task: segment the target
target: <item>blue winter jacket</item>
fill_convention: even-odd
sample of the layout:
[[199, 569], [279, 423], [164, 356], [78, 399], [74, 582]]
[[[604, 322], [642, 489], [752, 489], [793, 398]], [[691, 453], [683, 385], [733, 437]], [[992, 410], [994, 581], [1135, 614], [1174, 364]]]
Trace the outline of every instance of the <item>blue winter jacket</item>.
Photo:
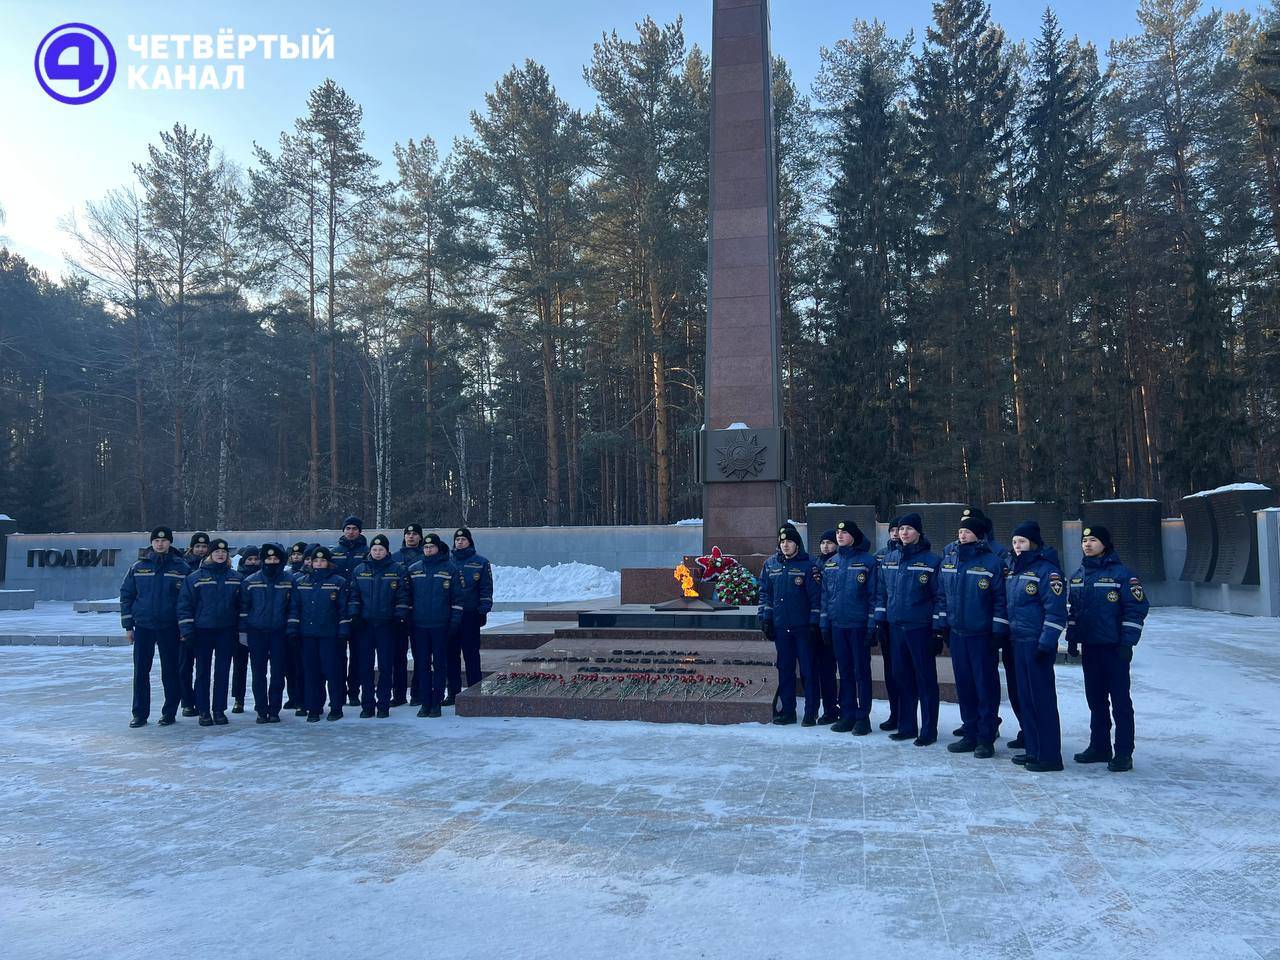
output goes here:
[[493, 609], [493, 588], [492, 569], [489, 561], [476, 553], [473, 546], [459, 550], [454, 550], [451, 555], [451, 560], [458, 566], [461, 583], [461, 604], [464, 611], [488, 614]]
[[120, 587], [120, 605], [122, 628], [127, 631], [139, 627], [145, 629], [173, 628], [178, 621], [177, 606], [182, 584], [191, 570], [175, 551], [171, 550], [160, 556], [151, 551], [129, 567]]
[[986, 540], [968, 544], [959, 544], [954, 552], [944, 555], [940, 570], [941, 589], [938, 594], [938, 625], [964, 636], [991, 635], [1008, 635], [1009, 623], [1006, 613], [1005, 566]]
[[356, 567], [367, 558], [368, 543], [363, 534], [358, 534], [354, 540], [348, 540], [344, 537], [340, 537], [331, 549], [332, 553], [331, 566], [333, 571], [349, 581]]
[[424, 558], [422, 546], [415, 548], [409, 548], [402, 540], [402, 545], [396, 552], [391, 555], [393, 559], [400, 563], [406, 571], [415, 563]]
[[824, 631], [832, 627], [866, 629], [873, 625], [879, 562], [869, 551], [870, 545], [865, 536], [856, 543], [841, 547], [823, 563], [821, 570], [821, 607], [820, 624]]
[[407, 575], [403, 565], [388, 556], [380, 560], [368, 559], [355, 568], [349, 591], [349, 609], [354, 623], [360, 620], [385, 623], [396, 620], [403, 620], [408, 616]]
[[195, 629], [238, 629], [239, 624], [241, 575], [226, 562], [217, 563], [207, 560], [184, 580], [178, 603], [179, 630], [184, 637], [192, 637]]
[[242, 581], [240, 589], [240, 606], [241, 632], [250, 630], [278, 633], [292, 633], [289, 624], [294, 586], [294, 577], [281, 565], [264, 564], [254, 573], [248, 576]]
[[1006, 591], [1008, 618], [1010, 622], [1010, 633], [1014, 642], [1037, 643], [1040, 647], [1056, 651], [1067, 624], [1067, 591], [1059, 567], [1043, 555], [1042, 550], [1032, 550], [1011, 557], [1007, 566]]
[[311, 570], [295, 578], [290, 619], [296, 626], [297, 635], [303, 637], [347, 639], [350, 635], [350, 617], [348, 609], [348, 589], [346, 580], [338, 574], [326, 569], [321, 571]]
[[925, 537], [916, 542], [886, 554], [880, 565], [875, 621], [908, 628], [926, 628], [935, 625], [940, 559], [931, 551], [929, 542]]
[[456, 629], [460, 626], [463, 609], [461, 597], [461, 573], [448, 553], [439, 553], [430, 557], [425, 557], [408, 568], [408, 597], [411, 608], [412, 623], [415, 627]]
[[788, 559], [779, 551], [764, 562], [760, 578], [758, 617], [762, 624], [770, 621], [776, 629], [796, 628], [819, 625], [821, 610], [821, 574], [819, 568], [802, 549], [793, 557]]
[[[1002, 564], [1006, 563], [1010, 555], [1010, 550], [1003, 545], [988, 537], [983, 541], [997, 557]], [[958, 551], [960, 544], [958, 540], [953, 540], [946, 545], [943, 550], [942, 556], [944, 560], [949, 556], [954, 554]], [[1053, 548], [1048, 548], [1051, 553]], [[1057, 558], [1054, 553], [1052, 558]]]
[[1123, 643], [1134, 646], [1138, 643], [1149, 608], [1149, 601], [1137, 574], [1123, 564], [1112, 549], [1099, 557], [1084, 557], [1081, 565], [1071, 579], [1069, 589], [1068, 639], [1089, 644], [1114, 644]]

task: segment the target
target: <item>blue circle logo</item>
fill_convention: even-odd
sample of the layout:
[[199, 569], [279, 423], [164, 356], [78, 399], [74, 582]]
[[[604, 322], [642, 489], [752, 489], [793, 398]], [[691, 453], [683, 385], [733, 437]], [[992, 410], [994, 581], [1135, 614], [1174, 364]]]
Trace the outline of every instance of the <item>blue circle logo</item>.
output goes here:
[[54, 99], [67, 104], [77, 105], [91, 102], [101, 96], [111, 84], [116, 73], [117, 61], [113, 46], [104, 34], [93, 26], [82, 23], [66, 23], [48, 32], [38, 45], [35, 57], [35, 74], [42, 88]]

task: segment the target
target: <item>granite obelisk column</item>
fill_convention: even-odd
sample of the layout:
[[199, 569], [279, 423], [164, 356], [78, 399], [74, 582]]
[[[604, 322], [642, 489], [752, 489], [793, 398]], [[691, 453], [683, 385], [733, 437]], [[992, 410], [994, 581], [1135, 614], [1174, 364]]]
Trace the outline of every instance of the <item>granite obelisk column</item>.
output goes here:
[[713, 0], [708, 320], [705, 389], [705, 422], [699, 446], [699, 474], [704, 486], [704, 548], [716, 545], [734, 555], [771, 554], [776, 550], [778, 528], [783, 519], [787, 453], [782, 420], [776, 186], [772, 111], [768, 0]]

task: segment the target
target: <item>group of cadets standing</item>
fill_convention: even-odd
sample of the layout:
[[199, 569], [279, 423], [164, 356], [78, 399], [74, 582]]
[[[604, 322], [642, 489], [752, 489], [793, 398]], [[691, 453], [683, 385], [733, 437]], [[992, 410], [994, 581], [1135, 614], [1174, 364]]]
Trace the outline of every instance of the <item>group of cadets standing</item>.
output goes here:
[[871, 649], [880, 647], [890, 716], [878, 726], [894, 739], [923, 747], [937, 742], [940, 698], [935, 658], [949, 647], [962, 723], [947, 750], [991, 759], [1001, 722], [999, 666], [1003, 663], [1010, 704], [1021, 729], [1008, 745], [1018, 751], [1011, 761], [1034, 773], [1063, 770], [1054, 668], [1060, 641], [1065, 635], [1070, 649], [1083, 648], [1082, 664], [1091, 724], [1089, 747], [1074, 757], [1078, 763], [1106, 762], [1114, 773], [1132, 769], [1134, 717], [1130, 691], [1130, 664], [1150, 605], [1138, 576], [1120, 562], [1106, 527], [1094, 526], [1082, 530], [1083, 563], [1068, 582], [1035, 521], [1023, 521], [1013, 530], [1010, 553], [992, 540], [992, 525], [979, 509], [966, 508], [960, 520], [957, 538], [936, 555], [924, 533], [921, 517], [913, 512], [890, 522], [888, 545], [877, 553], [855, 522], [846, 519], [821, 535], [818, 559], [810, 558], [795, 527], [788, 523], [779, 530], [779, 551], [765, 562], [761, 573], [759, 617], [762, 631], [776, 646], [779, 677], [774, 724], [796, 723], [797, 665], [804, 688], [804, 727], [830, 723], [832, 731], [867, 736], [871, 731]]
[[[361, 707], [361, 718], [389, 717], [390, 708], [407, 703], [419, 706], [419, 717], [438, 717], [464, 687], [480, 681], [480, 632], [492, 607], [493, 580], [490, 562], [476, 552], [470, 529], [456, 530], [452, 549], [434, 533], [425, 536], [419, 523], [406, 526], [401, 548], [392, 554], [387, 536], [363, 537], [358, 516], [344, 519], [342, 535], [333, 547], [300, 541], [287, 548], [275, 543], [243, 547], [238, 568], [232, 568], [228, 541], [201, 532], [193, 535], [185, 558], [173, 549], [173, 529], [161, 526], [151, 530], [149, 552], [129, 567], [120, 589], [122, 625], [133, 646], [134, 678], [131, 728], [146, 725], [151, 711], [150, 672], [158, 651], [164, 697], [159, 725], [173, 725], [179, 710], [204, 726], [227, 725], [228, 696], [234, 713], [243, 713], [248, 675], [252, 676], [253, 703], [259, 724], [279, 723], [282, 709], [317, 723], [324, 714], [327, 696], [329, 721], [343, 718], [343, 705]], [[409, 683], [408, 650], [414, 658], [412, 690]]]

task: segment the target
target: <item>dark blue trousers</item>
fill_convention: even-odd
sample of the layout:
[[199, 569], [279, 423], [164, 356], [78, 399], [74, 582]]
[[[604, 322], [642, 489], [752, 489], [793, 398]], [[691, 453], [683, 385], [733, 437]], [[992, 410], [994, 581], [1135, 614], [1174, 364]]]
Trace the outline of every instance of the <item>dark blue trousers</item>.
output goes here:
[[[358, 630], [358, 647], [362, 708], [368, 710], [378, 708], [389, 709], [393, 679], [393, 662], [400, 632], [400, 624], [395, 621], [364, 621]], [[375, 691], [375, 657], [377, 662], [377, 678]]]
[[816, 646], [814, 659], [820, 693], [823, 715], [834, 720], [842, 716], [837, 683], [837, 659], [833, 641], [831, 645], [820, 643]]
[[480, 655], [480, 634], [481, 628], [478, 611], [463, 611], [461, 625], [456, 637], [449, 640], [447, 683], [449, 692], [456, 694], [462, 689], [462, 662], [465, 662], [466, 685], [470, 686], [480, 682], [481, 678]]
[[880, 653], [882, 661], [882, 670], [889, 708], [889, 722], [896, 722], [899, 714], [899, 699], [900, 693], [894, 669], [894, 658], [892, 653], [893, 643], [891, 630], [890, 638], [881, 644]]
[[211, 629], [195, 628], [195, 690], [194, 705], [200, 715], [219, 714], [226, 713], [231, 666], [235, 650], [239, 644], [237, 626], [227, 628]]
[[248, 630], [247, 634], [249, 642], [248, 649], [251, 661], [252, 687], [255, 711], [260, 716], [279, 716], [282, 705], [288, 644], [284, 630], [270, 631]]
[[1090, 746], [1102, 750], [1111, 750], [1111, 719], [1114, 714], [1115, 728], [1114, 755], [1131, 757], [1135, 746], [1135, 721], [1130, 689], [1130, 663], [1119, 658], [1119, 644], [1099, 644], [1086, 642], [1081, 645], [1085, 692], [1091, 716]]
[[404, 624], [397, 624], [397, 634], [396, 647], [392, 664], [392, 700], [401, 701], [405, 700], [408, 689], [408, 652], [410, 647], [411, 633], [411, 626]]
[[866, 629], [832, 627], [834, 657], [839, 667], [839, 691], [840, 717], [845, 720], [858, 720], [869, 719], [872, 694], [871, 660]]
[[287, 636], [286, 640], [283, 672], [287, 683], [287, 701], [292, 704], [294, 709], [306, 709], [306, 693], [301, 645], [301, 638], [296, 636]]
[[194, 682], [195, 658], [195, 644], [180, 641], [178, 670], [181, 698], [181, 705], [185, 708], [195, 706]]
[[354, 631], [341, 645], [340, 651], [345, 671], [347, 701], [359, 702], [360, 698], [360, 676], [358, 631]]
[[[939, 692], [933, 647], [931, 627], [906, 627], [891, 624], [894, 670], [899, 694], [898, 733], [916, 733], [924, 739], [936, 738], [939, 707]], [[917, 706], [921, 713], [917, 725]]]
[[233, 656], [233, 666], [231, 682], [231, 699], [242, 702], [245, 698], [247, 687], [247, 677], [249, 668], [250, 652], [249, 647], [245, 644], [237, 643]]
[[820, 695], [816, 672], [815, 653], [809, 634], [809, 627], [775, 628], [774, 639], [777, 656], [777, 665], [779, 678], [778, 689], [781, 714], [787, 716], [795, 716], [797, 699], [796, 683], [797, 665], [800, 672], [806, 704], [804, 717], [816, 719]]
[[1001, 638], [1001, 650], [999, 659], [993, 658], [991, 668], [992, 684], [997, 693], [997, 730], [999, 730], [1002, 720], [999, 715], [999, 664], [1003, 663], [1005, 674], [1005, 684], [1010, 705], [1021, 730], [1022, 726], [1021, 700], [1019, 694], [1013, 641], [1006, 635]]
[[301, 643], [307, 694], [306, 708], [311, 715], [318, 715], [323, 712], [327, 684], [330, 710], [340, 712], [345, 703], [346, 639], [333, 636], [304, 636]]
[[458, 668], [456, 640], [451, 639], [449, 626], [431, 627], [414, 625], [411, 637], [414, 665], [412, 684], [412, 697], [424, 706], [439, 706], [445, 697], [449, 668]]
[[144, 720], [150, 718], [151, 690], [150, 675], [156, 651], [159, 650], [164, 701], [161, 712], [164, 717], [173, 718], [176, 714], [182, 699], [182, 690], [179, 673], [180, 644], [176, 622], [171, 628], [153, 629], [135, 627], [133, 647], [133, 684], [132, 717]]
[[1061, 763], [1061, 736], [1056, 694], [1054, 666], [1053, 659], [1041, 663], [1035, 656], [1039, 640], [1015, 640], [1015, 659], [1018, 685], [1022, 702], [1022, 728], [1025, 740], [1027, 756], [1048, 764]]
[[984, 743], [994, 743], [997, 728], [996, 721], [1000, 699], [998, 655], [990, 649], [990, 634], [965, 635], [953, 629], [950, 633], [949, 643], [958, 701], [962, 720], [963, 736]]

